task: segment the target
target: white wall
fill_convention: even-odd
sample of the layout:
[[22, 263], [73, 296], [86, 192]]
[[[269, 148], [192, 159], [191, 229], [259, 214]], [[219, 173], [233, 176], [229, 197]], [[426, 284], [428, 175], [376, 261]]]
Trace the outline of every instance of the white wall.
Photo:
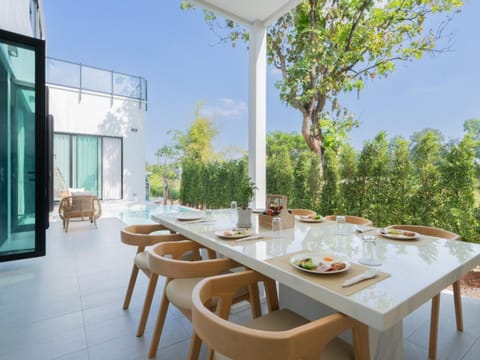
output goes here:
[[[34, 34], [31, 23], [30, 12], [31, 0], [0, 0], [0, 29], [22, 34], [27, 36], [36, 37], [44, 39], [45, 37], [45, 30], [43, 14], [43, 1], [38, 1], [39, 7], [37, 15], [37, 24], [35, 24], [37, 29]], [[37, 33], [39, 32], [43, 33], [41, 37]], [[39, 27], [41, 27], [41, 31], [39, 31]]]
[[[54, 132], [75, 133], [93, 135], [117, 136], [123, 138], [123, 195], [125, 200], [132, 200], [145, 201], [145, 137], [144, 128], [146, 113], [144, 105], [140, 107], [138, 101], [121, 98], [113, 98], [113, 104], [110, 97], [94, 93], [82, 93], [80, 98], [79, 91], [60, 87], [49, 86], [49, 113], [54, 116]], [[136, 128], [136, 132], [131, 130]]]

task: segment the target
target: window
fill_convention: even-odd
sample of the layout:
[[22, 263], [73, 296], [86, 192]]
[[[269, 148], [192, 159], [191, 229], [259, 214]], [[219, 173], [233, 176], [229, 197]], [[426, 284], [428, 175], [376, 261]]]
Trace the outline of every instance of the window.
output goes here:
[[122, 176], [123, 169], [122, 164], [122, 138], [87, 135], [54, 133], [54, 199], [59, 200], [63, 193], [70, 188], [81, 188], [103, 199], [122, 199], [122, 187], [123, 183]]

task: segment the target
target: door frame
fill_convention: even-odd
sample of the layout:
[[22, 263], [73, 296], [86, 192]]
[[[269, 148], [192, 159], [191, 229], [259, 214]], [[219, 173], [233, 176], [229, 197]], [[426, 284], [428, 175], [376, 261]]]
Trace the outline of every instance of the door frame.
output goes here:
[[0, 30], [0, 42], [20, 46], [31, 49], [35, 51], [35, 159], [35, 248], [30, 251], [20, 251], [3, 254], [0, 254], [0, 262], [35, 257], [44, 256], [46, 251], [45, 242], [45, 232], [48, 227], [48, 191], [45, 191], [48, 185], [47, 156], [47, 143], [48, 125], [46, 113], [45, 60], [45, 42], [46, 41], [7, 31]]

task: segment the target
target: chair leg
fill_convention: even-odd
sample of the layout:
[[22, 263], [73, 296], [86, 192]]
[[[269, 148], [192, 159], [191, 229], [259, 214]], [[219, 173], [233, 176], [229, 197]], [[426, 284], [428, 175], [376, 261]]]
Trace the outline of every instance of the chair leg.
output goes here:
[[188, 359], [191, 360], [198, 360], [198, 359], [200, 352], [202, 342], [200, 338], [198, 336], [195, 331], [193, 331], [190, 345]]
[[456, 281], [452, 284], [453, 288], [454, 302], [455, 308], [456, 322], [457, 330], [459, 331], [463, 331], [463, 314], [462, 307], [461, 290], [460, 281]]
[[148, 318], [150, 310], [158, 279], [158, 275], [152, 272], [150, 279], [145, 298], [141, 316], [138, 327], [136, 336], [139, 337], [143, 336]]
[[430, 329], [429, 350], [429, 359], [436, 359], [437, 346], [438, 338], [439, 313], [440, 305], [440, 294], [438, 294], [432, 298], [431, 319]]
[[167, 279], [165, 283], [165, 287], [164, 287], [160, 306], [151, 342], [148, 354], [148, 358], [154, 358], [156, 355], [165, 320], [168, 311], [169, 301], [166, 295], [166, 288], [170, 279]]
[[132, 270], [129, 282], [123, 305], [124, 310], [128, 309], [131, 299], [136, 281], [139, 270], [139, 269], [134, 263]]
[[367, 326], [362, 324], [361, 326], [352, 329], [353, 340], [355, 359], [364, 360], [370, 360], [369, 343], [369, 331]]

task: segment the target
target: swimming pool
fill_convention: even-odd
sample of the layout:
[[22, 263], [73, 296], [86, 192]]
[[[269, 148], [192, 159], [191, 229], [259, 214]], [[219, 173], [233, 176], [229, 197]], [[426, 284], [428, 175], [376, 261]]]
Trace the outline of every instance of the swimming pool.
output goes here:
[[155, 222], [151, 219], [151, 215], [155, 214], [174, 213], [184, 212], [192, 210], [188, 208], [180, 205], [166, 205], [148, 204], [143, 205], [133, 205], [121, 210], [117, 213], [117, 217], [128, 225], [139, 224], [150, 224]]

